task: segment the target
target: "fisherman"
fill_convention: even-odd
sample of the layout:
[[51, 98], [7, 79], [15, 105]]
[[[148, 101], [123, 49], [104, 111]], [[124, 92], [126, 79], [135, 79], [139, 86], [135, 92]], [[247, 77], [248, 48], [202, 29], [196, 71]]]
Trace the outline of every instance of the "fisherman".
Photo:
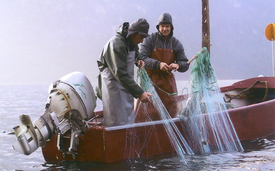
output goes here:
[[[186, 62], [188, 61], [183, 46], [180, 41], [173, 36], [173, 32], [174, 28], [171, 15], [168, 13], [163, 13], [159, 18], [156, 26], [157, 32], [153, 33], [148, 37], [140, 45], [140, 53], [145, 63], [145, 67], [149, 77], [155, 85], [155, 89], [167, 110], [172, 117], [177, 117], [177, 103], [178, 99], [177, 92], [177, 88], [175, 79], [174, 75], [172, 71], [186, 72], [189, 68], [189, 66]], [[148, 105], [146, 111], [142, 111], [143, 109], [141, 106], [136, 108], [140, 110], [136, 112], [136, 122], [146, 121], [147, 116], [143, 116], [149, 114], [150, 120], [160, 120], [159, 114], [152, 104]], [[139, 105], [139, 101], [137, 101], [137, 106]]]
[[144, 92], [134, 80], [134, 63], [140, 67], [144, 67], [144, 62], [141, 60], [139, 60], [138, 44], [143, 42], [144, 38], [149, 36], [148, 32], [149, 30], [149, 25], [146, 19], [141, 18], [134, 22], [129, 26], [129, 22], [124, 22], [117, 30], [117, 34], [110, 39], [105, 45], [99, 58], [97, 61], [100, 72], [97, 89], [97, 93], [98, 97], [102, 99], [103, 107], [103, 125], [108, 127], [129, 124], [134, 123], [134, 98], [138, 98], [142, 102], [148, 102], [150, 101], [149, 97], [151, 94]]

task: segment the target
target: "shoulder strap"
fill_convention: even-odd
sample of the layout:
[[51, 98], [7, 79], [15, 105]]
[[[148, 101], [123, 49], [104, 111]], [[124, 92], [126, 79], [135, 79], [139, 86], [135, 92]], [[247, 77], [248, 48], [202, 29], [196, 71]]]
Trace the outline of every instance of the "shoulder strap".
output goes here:
[[156, 49], [158, 38], [158, 34], [156, 34], [156, 38], [155, 42], [154, 51], [156, 51]]

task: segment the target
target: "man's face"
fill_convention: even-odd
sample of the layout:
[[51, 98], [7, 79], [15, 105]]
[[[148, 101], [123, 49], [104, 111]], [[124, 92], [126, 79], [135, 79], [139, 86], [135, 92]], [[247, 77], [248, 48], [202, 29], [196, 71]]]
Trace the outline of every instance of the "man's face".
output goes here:
[[143, 42], [144, 38], [144, 37], [139, 34], [133, 34], [135, 35], [131, 35], [131, 41], [133, 45], [136, 45]]
[[169, 36], [171, 32], [171, 25], [169, 24], [160, 24], [159, 27], [159, 31], [165, 38], [169, 37]]

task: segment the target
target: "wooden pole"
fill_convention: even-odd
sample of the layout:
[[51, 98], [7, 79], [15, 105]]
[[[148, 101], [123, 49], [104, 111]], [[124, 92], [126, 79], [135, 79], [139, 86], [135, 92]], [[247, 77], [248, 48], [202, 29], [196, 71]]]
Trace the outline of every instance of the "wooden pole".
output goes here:
[[202, 0], [202, 47], [207, 47], [207, 48], [210, 54], [210, 27], [209, 10], [209, 1], [207, 0]]
[[[189, 64], [196, 58], [199, 56], [197, 54], [195, 55], [187, 62], [185, 63]], [[202, 52], [205, 50], [201, 49], [200, 53], [204, 53]]]

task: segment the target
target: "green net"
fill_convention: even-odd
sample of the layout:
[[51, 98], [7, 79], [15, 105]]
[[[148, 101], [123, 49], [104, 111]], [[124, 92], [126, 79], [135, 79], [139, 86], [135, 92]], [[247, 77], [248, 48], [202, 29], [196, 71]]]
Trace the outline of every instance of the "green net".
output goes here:
[[[192, 150], [174, 122], [158, 95], [151, 81], [151, 80], [144, 69], [140, 70], [138, 70], [138, 80], [139, 84], [143, 89], [145, 91], [151, 94], [152, 94], [151, 102], [157, 110], [160, 117], [163, 122], [164, 127], [173, 146], [176, 152], [179, 156], [181, 161], [183, 161], [187, 163], [185, 159], [184, 154], [194, 154]], [[137, 110], [138, 112], [140, 109], [140, 107], [143, 108], [144, 114], [150, 121], [150, 114], [145, 111], [149, 111], [151, 110], [145, 110], [148, 109], [148, 103], [140, 103]]]
[[186, 124], [187, 135], [188, 143], [191, 147], [195, 153], [206, 154], [220, 152], [239, 151], [243, 151], [243, 149], [234, 128], [226, 108], [226, 105], [223, 99], [217, 82], [217, 78], [211, 65], [209, 54], [205, 46], [201, 51], [196, 54], [198, 56], [195, 60], [194, 64], [191, 71], [191, 76], [190, 80], [191, 84], [191, 91], [188, 99], [186, 103], [186, 107], [184, 111], [180, 116]]
[[[136, 108], [136, 113], [141, 110], [146, 119], [143, 121], [147, 122], [156, 120], [152, 118], [151, 110], [152, 106], [157, 109], [157, 114], [161, 120], [171, 143], [181, 160], [186, 162], [184, 155], [187, 154], [206, 154], [222, 152], [239, 151], [243, 151], [242, 147], [229, 116], [218, 85], [216, 76], [210, 62], [209, 54], [206, 48], [204, 48], [195, 55], [199, 56], [195, 59], [194, 64], [191, 70], [191, 76], [189, 82], [190, 85], [186, 85], [183, 89], [182, 94], [165, 92], [170, 97], [174, 97], [175, 101], [174, 102], [178, 104], [174, 108], [177, 112], [177, 118], [172, 118], [160, 98], [157, 91], [160, 88], [152, 82], [144, 69], [138, 70], [138, 74], [137, 76], [139, 85], [143, 88], [143, 90], [152, 94], [151, 103], [139, 103]], [[176, 125], [174, 121], [178, 119], [182, 125]]]

